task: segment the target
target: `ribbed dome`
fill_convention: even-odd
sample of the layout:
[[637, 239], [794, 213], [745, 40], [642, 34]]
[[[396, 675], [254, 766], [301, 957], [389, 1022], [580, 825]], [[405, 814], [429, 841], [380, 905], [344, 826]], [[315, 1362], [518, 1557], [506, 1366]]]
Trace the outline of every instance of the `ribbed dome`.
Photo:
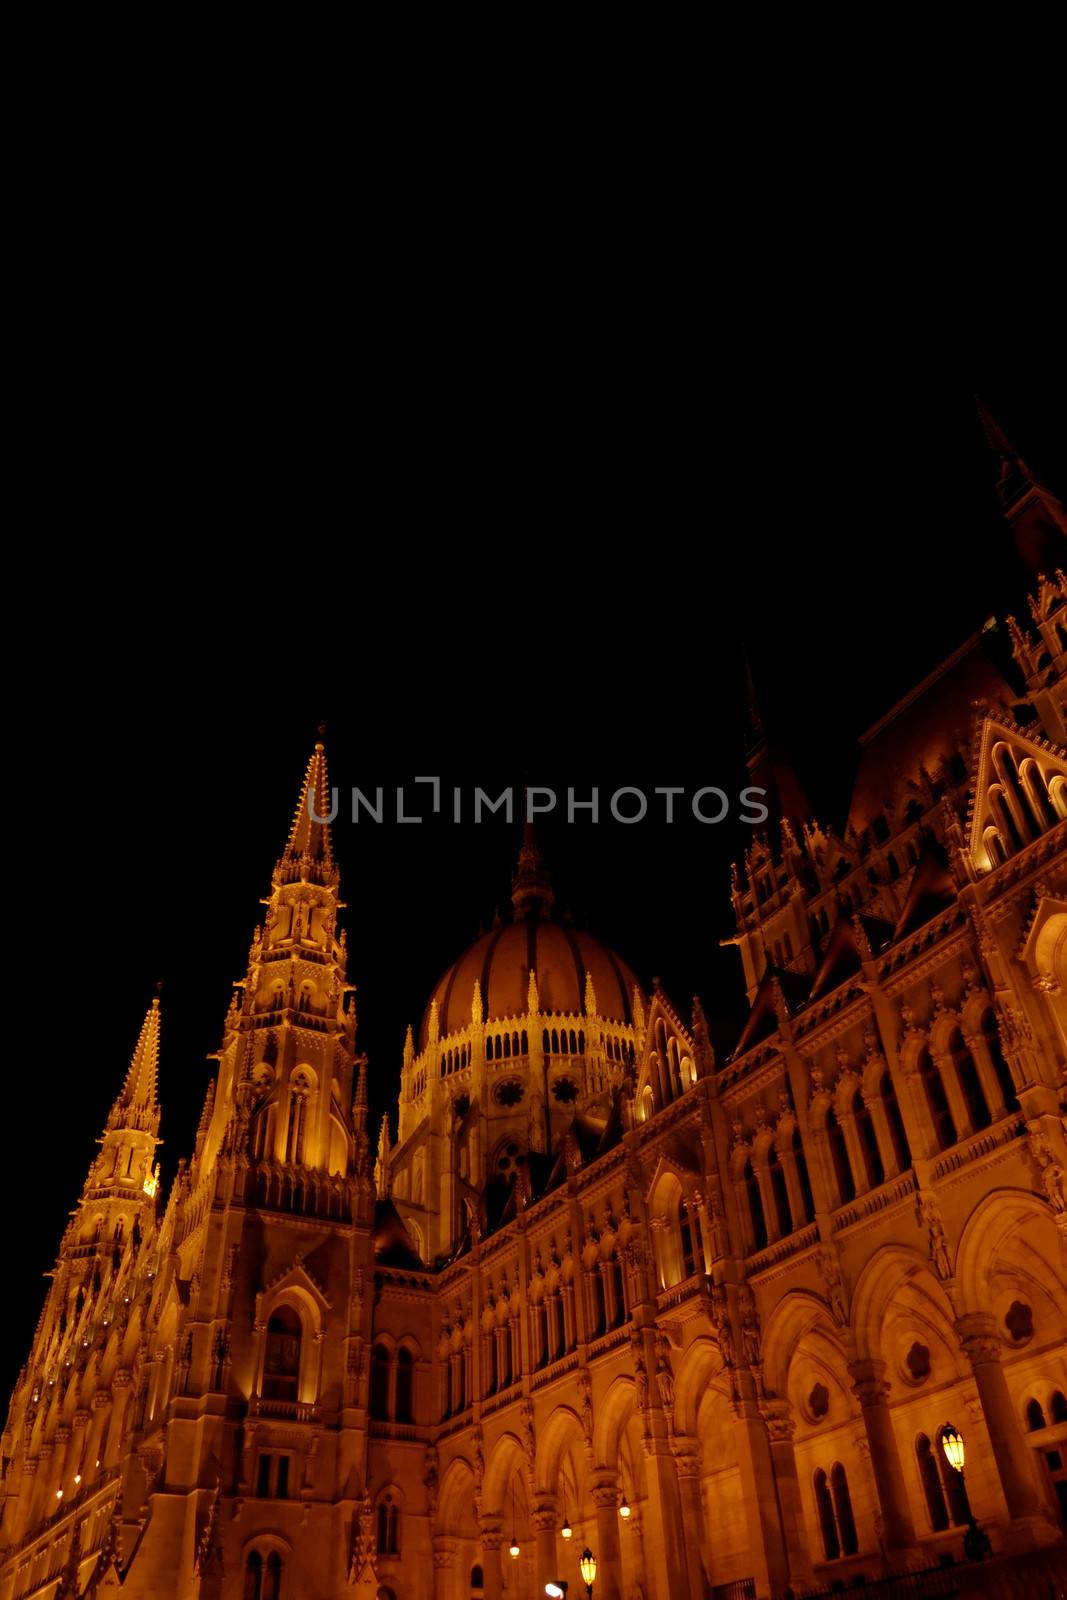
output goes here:
[[583, 1012], [586, 973], [591, 974], [598, 1015], [622, 1023], [632, 1022], [632, 996], [636, 978], [627, 964], [592, 936], [561, 922], [530, 917], [506, 923], [481, 938], [452, 964], [435, 987], [421, 1024], [419, 1049], [428, 1043], [430, 1011], [433, 1001], [437, 1001], [439, 1034], [442, 1038], [470, 1025], [475, 980], [480, 982], [484, 1016], [487, 1022], [526, 1014], [530, 970], [535, 971], [541, 1012]]

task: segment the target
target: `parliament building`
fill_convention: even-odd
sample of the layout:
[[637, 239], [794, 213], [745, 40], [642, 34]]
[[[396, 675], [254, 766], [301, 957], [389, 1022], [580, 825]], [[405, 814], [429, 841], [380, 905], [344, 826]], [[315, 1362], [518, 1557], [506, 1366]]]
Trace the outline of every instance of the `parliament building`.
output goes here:
[[[1067, 1478], [1067, 586], [1062, 559], [1033, 572], [1028, 614], [976, 633], [865, 735], [846, 825], [838, 833], [813, 816], [757, 722], [748, 765], [775, 805], [732, 876], [735, 944], [749, 1013], [728, 1054], [714, 1051], [704, 1010], [641, 980], [612, 949], [555, 914], [553, 884], [530, 831], [514, 871], [511, 914], [450, 964], [404, 1043], [398, 1114], [372, 1129], [339, 898], [324, 747], [317, 744], [224, 1027], [193, 1150], [164, 1193], [158, 1164], [160, 1004], [150, 1006], [59, 1253], [2, 1436], [0, 1599], [261, 1600], [540, 1600], [550, 1583], [583, 1597], [582, 1553], [595, 1557], [594, 1600], [747, 1600], [906, 1580], [919, 1595], [951, 1559], [961, 1594], [1063, 1579]], [[1019, 546], [1065, 544], [1063, 511], [994, 430], [1002, 499]]]

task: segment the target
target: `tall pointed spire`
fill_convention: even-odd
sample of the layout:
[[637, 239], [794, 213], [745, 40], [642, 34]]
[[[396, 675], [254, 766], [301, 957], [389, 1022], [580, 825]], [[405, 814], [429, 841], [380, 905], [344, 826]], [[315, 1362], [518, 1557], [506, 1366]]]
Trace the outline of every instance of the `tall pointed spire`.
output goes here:
[[811, 816], [811, 806], [793, 766], [768, 736], [764, 717], [758, 699], [750, 656], [746, 650], [744, 657], [745, 663], [748, 718], [746, 763], [751, 786], [764, 791], [763, 799], [774, 822], [785, 818], [799, 824]]
[[528, 820], [524, 823], [523, 841], [512, 885], [512, 903], [517, 917], [548, 916], [555, 901], [555, 893], [539, 848], [533, 823]]
[[981, 425], [995, 464], [997, 494], [1020, 556], [1033, 573], [1046, 573], [1063, 564], [1067, 543], [1067, 515], [1061, 502], [1033, 472], [984, 403], [976, 397], [976, 404]]
[[287, 841], [275, 875], [285, 882], [297, 876], [324, 883], [332, 882], [336, 876], [329, 819], [333, 812], [324, 743], [317, 742], [310, 757]]
[[146, 1014], [130, 1063], [122, 1090], [115, 1104], [115, 1112], [132, 1109], [157, 1110], [158, 1067], [160, 1040], [160, 1003], [157, 995], [152, 1002]]

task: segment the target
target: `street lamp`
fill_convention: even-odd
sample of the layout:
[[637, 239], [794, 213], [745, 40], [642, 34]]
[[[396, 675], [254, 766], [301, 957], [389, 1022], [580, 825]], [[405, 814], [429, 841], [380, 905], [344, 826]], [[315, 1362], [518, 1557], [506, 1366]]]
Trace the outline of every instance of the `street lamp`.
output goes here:
[[943, 1451], [951, 1467], [963, 1475], [965, 1459], [965, 1447], [963, 1437], [955, 1427], [949, 1423], [944, 1426], [941, 1431], [941, 1439]]
[[512, 1485], [513, 1534], [511, 1543], [509, 1547], [509, 1555], [514, 1561], [520, 1556], [520, 1547], [517, 1540], [514, 1479]]
[[566, 1581], [561, 1579], [551, 1580], [545, 1585], [545, 1595], [551, 1598], [549, 1600], [565, 1600], [568, 1586]]
[[991, 1545], [988, 1535], [979, 1527], [966, 1495], [966, 1489], [964, 1476], [965, 1450], [964, 1440], [958, 1430], [950, 1422], [941, 1429], [941, 1442], [946, 1459], [951, 1467], [959, 1473], [967, 1512], [967, 1530], [962, 1544], [965, 1560], [980, 1561], [987, 1559], [991, 1554]]
[[631, 1514], [631, 1510], [626, 1499], [625, 1495], [623, 1495], [620, 1502], [619, 1509], [619, 1515], [624, 1520], [628, 1519]]
[[597, 1559], [587, 1546], [583, 1551], [579, 1561], [579, 1568], [581, 1576], [586, 1585], [588, 1600], [592, 1600], [593, 1590], [593, 1584], [597, 1570]]

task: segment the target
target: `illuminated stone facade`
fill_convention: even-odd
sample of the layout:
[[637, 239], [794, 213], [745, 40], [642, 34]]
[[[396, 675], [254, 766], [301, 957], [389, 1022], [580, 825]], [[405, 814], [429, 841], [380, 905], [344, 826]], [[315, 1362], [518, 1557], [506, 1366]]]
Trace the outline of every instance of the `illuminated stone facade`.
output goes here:
[[[193, 1152], [164, 1200], [157, 1192], [159, 1006], [153, 1003], [70, 1226], [5, 1429], [0, 1600], [118, 1592], [132, 1600], [534, 1599], [559, 1575], [580, 1595], [579, 1552], [597, 1554], [596, 1600], [691, 1600], [796, 1591], [958, 1556], [971, 1509], [999, 1552], [1053, 1547], [1067, 1515], [1067, 1144], [1062, 1111], [1067, 1058], [1067, 584], [1061, 576], [1036, 588], [1031, 621], [1010, 631], [1020, 675], [1010, 684], [977, 637], [868, 737], [843, 836], [806, 817], [794, 793], [735, 874], [736, 940], [752, 1009], [730, 1056], [716, 1061], [700, 1004], [683, 1014], [659, 987], [645, 993], [618, 956], [553, 916], [552, 890], [532, 838], [522, 848], [510, 918], [447, 970], [404, 1054], [397, 1144], [383, 1125], [373, 1157], [330, 833], [325, 753], [317, 746], [224, 1033]], [[952, 1423], [965, 1438], [965, 1480], [947, 1465], [940, 1431]], [[753, 775], [773, 764], [757, 739]]]

